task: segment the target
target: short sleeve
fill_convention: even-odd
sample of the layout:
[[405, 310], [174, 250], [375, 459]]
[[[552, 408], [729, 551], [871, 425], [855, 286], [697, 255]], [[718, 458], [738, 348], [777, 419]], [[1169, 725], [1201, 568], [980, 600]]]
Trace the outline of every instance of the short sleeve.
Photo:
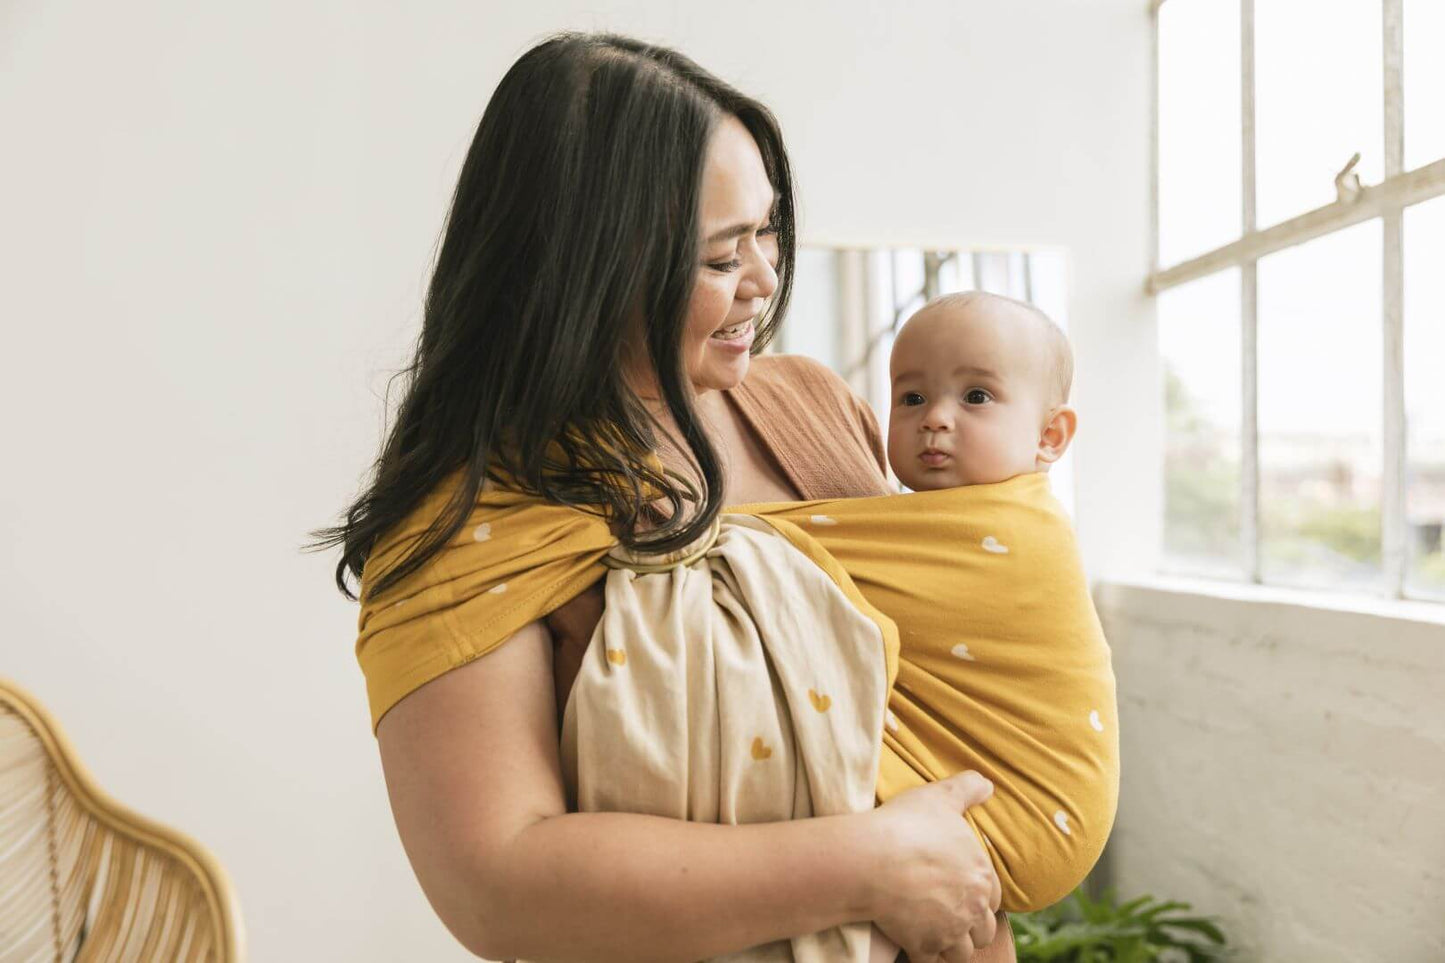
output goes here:
[[849, 415], [860, 432], [880, 470], [886, 475], [888, 470], [886, 451], [878, 418], [869, 404], [857, 394], [843, 377], [832, 369], [814, 359], [803, 356], [796, 356], [796, 364], [808, 371], [810, 377], [826, 387], [830, 394], [846, 401], [846, 407]]
[[411, 516], [377, 544], [366, 564], [355, 654], [365, 677], [373, 732], [387, 710], [420, 686], [491, 651], [529, 623], [545, 617], [606, 573], [599, 560], [616, 543], [601, 517], [513, 492], [482, 492], [461, 529], [417, 570], [379, 597], [366, 589], [369, 578], [397, 563], [435, 516], [442, 501], [429, 496]]

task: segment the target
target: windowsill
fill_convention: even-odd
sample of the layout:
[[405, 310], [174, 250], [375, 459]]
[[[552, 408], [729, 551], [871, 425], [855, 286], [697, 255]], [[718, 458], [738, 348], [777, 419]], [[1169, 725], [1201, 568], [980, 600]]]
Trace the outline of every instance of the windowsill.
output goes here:
[[1365, 616], [1445, 627], [1445, 603], [1394, 599], [1332, 591], [1303, 589], [1163, 574], [1154, 574], [1100, 580], [1093, 586], [1096, 599], [1119, 602], [1118, 594], [1142, 591], [1206, 600], [1303, 609], [1318, 613]]

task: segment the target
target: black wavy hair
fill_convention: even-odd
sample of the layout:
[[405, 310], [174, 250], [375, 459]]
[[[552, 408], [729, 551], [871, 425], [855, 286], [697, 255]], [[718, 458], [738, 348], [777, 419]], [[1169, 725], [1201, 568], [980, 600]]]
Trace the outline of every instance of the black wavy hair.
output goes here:
[[[312, 531], [312, 550], [343, 546], [335, 583], [349, 600], [348, 572], [369, 597], [383, 593], [426, 563], [463, 526], [485, 479], [504, 471], [514, 484], [548, 499], [605, 515], [628, 548], [668, 552], [699, 538], [721, 509], [723, 469], [694, 412], [681, 349], [685, 316], [700, 261], [699, 197], [707, 145], [720, 118], [735, 115], [754, 137], [777, 196], [778, 287], [755, 323], [754, 355], [768, 345], [789, 303], [796, 247], [793, 185], [778, 123], [767, 109], [673, 50], [617, 35], [566, 33], [549, 38], [524, 54], [505, 75], [488, 103], [461, 169], [426, 298], [422, 329], [406, 377], [406, 391], [364, 491], [346, 510], [344, 524]], [[648, 467], [658, 427], [624, 379], [623, 361], [640, 314], [660, 393], [694, 459], [701, 490]], [[360, 585], [364, 565], [379, 537], [407, 517], [442, 480], [461, 469], [461, 482], [443, 510], [401, 561]], [[651, 509], [647, 487], [660, 490], [672, 508], [663, 514]]]

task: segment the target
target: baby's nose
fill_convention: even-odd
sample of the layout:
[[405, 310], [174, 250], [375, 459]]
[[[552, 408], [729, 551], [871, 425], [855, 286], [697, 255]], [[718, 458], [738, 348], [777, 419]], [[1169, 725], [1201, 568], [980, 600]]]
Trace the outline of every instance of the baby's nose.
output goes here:
[[952, 429], [952, 420], [945, 411], [938, 409], [932, 409], [926, 413], [921, 424], [922, 430], [930, 432], [947, 431]]

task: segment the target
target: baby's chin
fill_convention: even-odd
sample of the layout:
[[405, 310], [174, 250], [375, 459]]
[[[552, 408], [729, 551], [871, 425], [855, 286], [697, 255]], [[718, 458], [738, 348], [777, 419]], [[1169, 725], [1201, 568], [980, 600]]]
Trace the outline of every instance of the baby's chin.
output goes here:
[[947, 470], [899, 472], [895, 469], [901, 483], [912, 491], [933, 491], [966, 486], [991, 484], [1003, 482], [1024, 472], [1008, 472], [978, 473], [962, 470], [957, 466], [950, 466]]
[[969, 484], [970, 482], [959, 480], [954, 472], [933, 472], [924, 474], [914, 474], [911, 478], [899, 473], [899, 481], [911, 491], [926, 491], [939, 490], [958, 487]]

